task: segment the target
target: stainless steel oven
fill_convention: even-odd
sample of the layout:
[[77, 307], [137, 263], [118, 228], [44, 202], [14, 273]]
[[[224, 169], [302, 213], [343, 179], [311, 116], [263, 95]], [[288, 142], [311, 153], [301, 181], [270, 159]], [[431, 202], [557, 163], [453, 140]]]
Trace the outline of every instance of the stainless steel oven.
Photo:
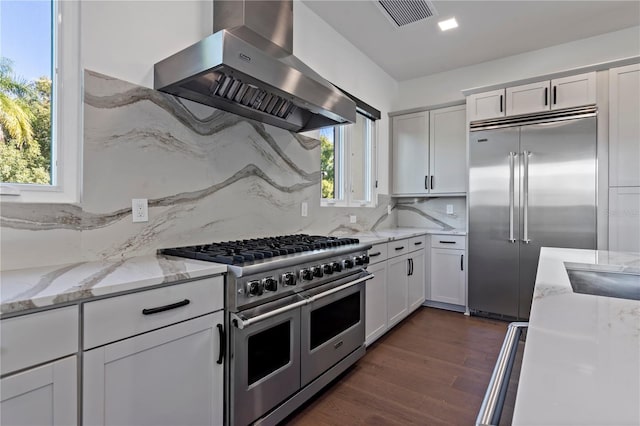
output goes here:
[[[311, 383], [356, 350], [364, 348], [365, 282], [373, 276], [364, 270], [302, 292], [246, 310], [231, 314], [230, 343], [230, 371], [233, 376], [231, 383], [232, 411], [229, 424], [238, 425], [250, 424], [277, 407], [291, 396]], [[281, 418], [287, 414], [279, 413], [273, 417]]]

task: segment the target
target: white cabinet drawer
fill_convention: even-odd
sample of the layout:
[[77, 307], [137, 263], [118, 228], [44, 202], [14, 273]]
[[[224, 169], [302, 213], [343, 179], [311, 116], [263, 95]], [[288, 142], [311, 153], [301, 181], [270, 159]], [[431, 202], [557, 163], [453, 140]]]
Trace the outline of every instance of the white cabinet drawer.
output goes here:
[[371, 249], [367, 252], [370, 258], [370, 264], [374, 264], [382, 261], [386, 261], [388, 257], [388, 243], [382, 243], [373, 245]]
[[465, 249], [465, 243], [466, 237], [458, 235], [459, 236], [451, 235], [431, 235], [431, 247], [436, 248]]
[[79, 322], [77, 305], [0, 320], [0, 371], [2, 375], [18, 370], [60, 358], [78, 352], [78, 338]]
[[111, 342], [139, 334], [211, 312], [222, 309], [224, 305], [224, 281], [222, 275], [181, 284], [144, 291], [86, 303], [84, 307], [84, 346], [85, 350]]
[[414, 237], [410, 239], [409, 238], [408, 249], [410, 252], [415, 251], [422, 249], [426, 247], [426, 236], [422, 236]]
[[388, 258], [390, 258], [404, 254], [408, 253], [409, 249], [409, 239], [404, 239], [402, 240], [393, 241], [388, 243]]

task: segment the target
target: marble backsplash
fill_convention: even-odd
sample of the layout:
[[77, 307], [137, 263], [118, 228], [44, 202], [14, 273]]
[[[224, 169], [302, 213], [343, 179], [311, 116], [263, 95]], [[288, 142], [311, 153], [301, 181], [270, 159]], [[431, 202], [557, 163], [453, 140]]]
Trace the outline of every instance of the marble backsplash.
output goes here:
[[[401, 227], [418, 227], [431, 229], [446, 230], [456, 229], [459, 230], [465, 230], [467, 225], [466, 210], [466, 197], [441, 197], [436, 198], [398, 199], [394, 209], [397, 211], [397, 225]], [[453, 214], [447, 214], [446, 205], [453, 205]]]
[[[337, 234], [387, 228], [397, 225], [395, 204], [389, 196], [379, 195], [376, 208], [342, 208], [320, 207], [320, 141], [230, 114], [86, 70], [84, 77], [83, 193], [81, 204], [23, 204], [3, 202], [0, 211], [0, 230], [1, 270], [101, 259], [110, 260], [153, 253], [159, 248], [241, 238], [291, 233]], [[131, 198], [147, 198], [149, 203], [149, 222], [131, 223]], [[308, 217], [301, 217], [301, 202], [308, 202]], [[357, 223], [350, 224], [349, 215], [357, 215]], [[392, 215], [387, 214], [387, 205], [393, 205]]]

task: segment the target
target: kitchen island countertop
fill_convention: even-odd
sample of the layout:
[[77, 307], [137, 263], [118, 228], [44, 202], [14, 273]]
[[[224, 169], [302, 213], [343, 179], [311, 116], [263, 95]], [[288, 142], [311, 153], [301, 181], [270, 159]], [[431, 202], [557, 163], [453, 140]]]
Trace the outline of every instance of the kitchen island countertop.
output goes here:
[[68, 303], [121, 292], [133, 291], [153, 286], [224, 273], [227, 269], [226, 265], [162, 255], [147, 255], [112, 261], [98, 261], [4, 271], [0, 272], [0, 315], [4, 316]]
[[513, 419], [513, 425], [551, 425], [568, 424], [591, 425], [640, 425], [640, 301], [625, 299], [574, 293], [565, 268], [565, 262], [594, 265], [600, 268], [618, 272], [638, 271], [640, 267], [640, 254], [576, 249], [542, 248], [540, 257], [528, 330]]

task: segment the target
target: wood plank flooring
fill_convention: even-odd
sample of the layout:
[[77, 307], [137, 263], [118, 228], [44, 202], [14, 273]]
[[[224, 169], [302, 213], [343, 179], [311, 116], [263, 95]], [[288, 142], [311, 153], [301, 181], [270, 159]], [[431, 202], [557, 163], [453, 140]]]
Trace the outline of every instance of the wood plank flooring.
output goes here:
[[311, 425], [434, 425], [449, 424], [472, 425], [475, 420], [506, 331], [507, 323], [474, 317], [468, 317], [458, 313], [422, 307], [368, 348], [367, 353], [356, 365], [299, 410], [291, 415], [283, 424], [300, 426]]

